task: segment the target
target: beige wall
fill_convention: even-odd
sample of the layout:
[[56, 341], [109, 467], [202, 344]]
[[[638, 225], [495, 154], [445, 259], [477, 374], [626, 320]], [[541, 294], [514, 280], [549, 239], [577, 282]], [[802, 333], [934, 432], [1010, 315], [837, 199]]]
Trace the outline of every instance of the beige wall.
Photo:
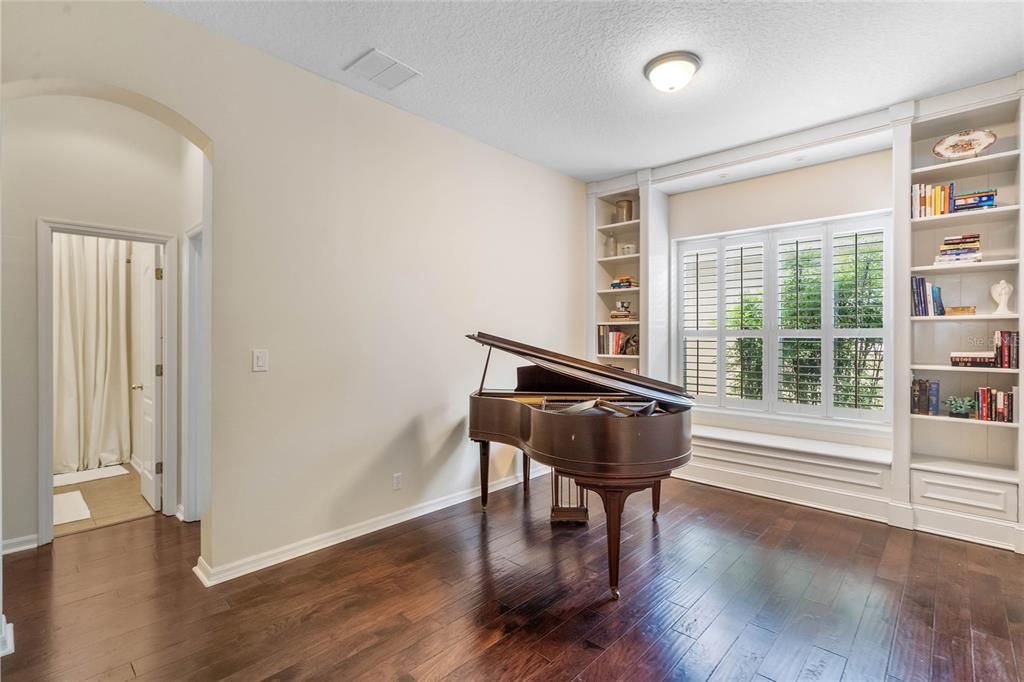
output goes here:
[[[213, 567], [473, 487], [476, 474], [475, 450], [466, 440], [467, 395], [478, 383], [483, 352], [461, 336], [480, 328], [571, 353], [582, 353], [584, 185], [214, 35], [146, 4], [55, 4], [3, 3], [4, 82], [32, 77], [81, 79], [120, 86], [156, 99], [199, 126], [213, 141], [213, 482], [211, 510], [203, 526], [203, 556]], [[270, 373], [249, 373], [249, 350], [255, 347], [270, 349]], [[501, 448], [491, 472], [494, 479], [512, 472], [511, 451]], [[511, 380], [512, 362], [500, 360], [493, 381]], [[403, 472], [404, 490], [392, 492], [392, 473]]]
[[2, 303], [3, 393], [4, 539], [34, 535], [37, 529], [36, 380], [37, 355], [36, 266], [36, 220], [41, 217], [178, 234], [200, 220], [200, 198], [191, 198], [202, 169], [202, 155], [178, 133], [146, 116], [119, 105], [80, 97], [50, 96], [3, 101], [2, 158], [0, 169], [3, 199], [2, 250], [3, 299]]
[[676, 195], [669, 197], [670, 233], [672, 238], [697, 236], [739, 229], [767, 226], [892, 207], [892, 169], [891, 150], [879, 152]]

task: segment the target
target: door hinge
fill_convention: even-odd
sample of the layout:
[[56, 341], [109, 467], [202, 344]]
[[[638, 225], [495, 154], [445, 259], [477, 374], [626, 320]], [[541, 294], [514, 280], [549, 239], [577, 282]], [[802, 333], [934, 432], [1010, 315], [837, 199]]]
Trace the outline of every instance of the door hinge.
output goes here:
[[158, 363], [155, 367], [155, 376], [158, 377], [162, 377], [163, 375], [163, 365]]
[[156, 462], [155, 469], [155, 473], [158, 475], [162, 475], [163, 471], [163, 461], [158, 461], [160, 462]]
[[158, 267], [156, 268], [155, 269], [155, 279], [161, 282], [164, 278], [164, 274], [163, 269], [162, 267]]

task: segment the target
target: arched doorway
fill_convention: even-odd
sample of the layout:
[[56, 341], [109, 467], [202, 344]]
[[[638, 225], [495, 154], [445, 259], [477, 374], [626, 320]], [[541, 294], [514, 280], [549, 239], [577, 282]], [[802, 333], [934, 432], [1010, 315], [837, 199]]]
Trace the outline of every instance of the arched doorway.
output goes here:
[[[144, 95], [110, 85], [60, 79], [35, 79], [2, 84], [3, 101], [34, 97], [57, 96], [84, 97], [121, 105], [159, 122], [179, 134], [202, 152], [202, 218], [182, 240], [181, 262], [180, 317], [182, 326], [180, 359], [182, 367], [180, 389], [165, 410], [169, 417], [164, 421], [175, 429], [175, 451], [166, 453], [165, 466], [178, 468], [178, 455], [180, 451], [180, 476], [164, 476], [163, 496], [170, 501], [179, 499], [179, 480], [181, 505], [163, 509], [165, 513], [175, 513], [187, 521], [199, 520], [209, 502], [210, 458], [210, 291], [213, 243], [212, 184], [212, 141], [200, 128], [174, 110]], [[36, 410], [38, 473], [37, 533], [34, 544], [45, 544], [53, 538], [52, 513], [53, 411], [52, 354], [44, 346], [44, 330], [47, 314], [40, 305], [39, 324]], [[50, 245], [40, 236], [37, 248], [42, 259]], [[45, 231], [40, 220], [40, 235]]]

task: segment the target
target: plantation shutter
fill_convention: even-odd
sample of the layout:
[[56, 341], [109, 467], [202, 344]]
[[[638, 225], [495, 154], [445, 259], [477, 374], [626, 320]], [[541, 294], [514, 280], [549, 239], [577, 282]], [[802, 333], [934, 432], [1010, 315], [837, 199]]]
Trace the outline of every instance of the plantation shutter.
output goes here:
[[714, 338], [690, 338], [683, 339], [683, 346], [681, 350], [682, 378], [682, 384], [687, 393], [696, 396], [717, 396], [718, 360], [718, 341]]
[[818, 236], [780, 240], [778, 244], [778, 324], [780, 329], [820, 329], [822, 320], [821, 293], [822, 259], [822, 239]]
[[725, 302], [726, 308], [725, 321], [727, 330], [761, 330], [763, 323], [764, 271], [764, 244], [748, 244], [727, 247], [724, 252], [725, 268]]
[[681, 382], [688, 393], [699, 398], [712, 398], [718, 395], [718, 341], [719, 251], [716, 245], [708, 248], [695, 248], [682, 251], [680, 259], [681, 269], [680, 297], [682, 316], [683, 337], [679, 354]]
[[880, 228], [834, 235], [833, 240], [833, 304], [835, 337], [832, 350], [833, 372], [832, 405], [837, 408], [856, 410], [882, 410], [884, 406], [884, 346], [882, 337], [877, 334], [884, 324], [884, 234]]
[[725, 363], [724, 392], [727, 398], [749, 401], [760, 401], [763, 396], [763, 360], [764, 342], [761, 332], [764, 322], [765, 260], [765, 248], [763, 243], [727, 244], [724, 250], [724, 319], [725, 323], [724, 358]]
[[821, 401], [821, 338], [779, 338], [778, 374], [778, 393], [777, 397], [780, 402], [796, 405], [819, 405]]
[[833, 406], [841, 408], [879, 410], [883, 409], [884, 366], [883, 341], [881, 337], [865, 337], [861, 338], [835, 338], [833, 344], [834, 365], [833, 372]]
[[879, 328], [883, 327], [883, 234], [880, 229], [834, 236], [833, 242], [833, 279], [834, 327], [838, 329], [858, 329]]
[[683, 328], [689, 330], [717, 329], [718, 316], [718, 253], [716, 249], [685, 251], [682, 260], [682, 294]]

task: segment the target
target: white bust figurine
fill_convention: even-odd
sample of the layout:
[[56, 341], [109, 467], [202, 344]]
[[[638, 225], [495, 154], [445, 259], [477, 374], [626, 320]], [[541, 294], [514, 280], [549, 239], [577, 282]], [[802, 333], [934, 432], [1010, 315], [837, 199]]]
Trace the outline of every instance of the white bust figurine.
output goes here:
[[1014, 287], [1003, 279], [997, 283], [992, 285], [990, 291], [991, 295], [997, 304], [996, 314], [1009, 314], [1008, 303]]

